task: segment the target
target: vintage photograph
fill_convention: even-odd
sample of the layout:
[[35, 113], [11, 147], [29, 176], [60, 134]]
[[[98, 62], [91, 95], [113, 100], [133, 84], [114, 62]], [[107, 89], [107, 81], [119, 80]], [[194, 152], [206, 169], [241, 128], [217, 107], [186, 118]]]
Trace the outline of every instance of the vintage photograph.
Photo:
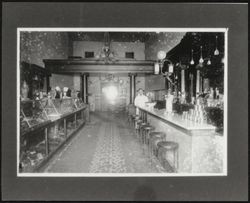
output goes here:
[[19, 27], [17, 33], [17, 176], [169, 176], [227, 176], [227, 171], [227, 68], [227, 28], [88, 28], [23, 28]]

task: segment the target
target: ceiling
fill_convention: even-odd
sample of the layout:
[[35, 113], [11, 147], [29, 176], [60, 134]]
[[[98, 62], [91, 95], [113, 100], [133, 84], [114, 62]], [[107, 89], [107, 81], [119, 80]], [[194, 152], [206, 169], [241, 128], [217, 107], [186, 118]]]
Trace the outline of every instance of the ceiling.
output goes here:
[[[129, 42], [145, 42], [151, 38], [157, 37], [160, 34], [153, 32], [109, 32], [110, 41]], [[69, 32], [68, 35], [69, 35], [69, 39], [73, 41], [104, 41], [104, 32]]]

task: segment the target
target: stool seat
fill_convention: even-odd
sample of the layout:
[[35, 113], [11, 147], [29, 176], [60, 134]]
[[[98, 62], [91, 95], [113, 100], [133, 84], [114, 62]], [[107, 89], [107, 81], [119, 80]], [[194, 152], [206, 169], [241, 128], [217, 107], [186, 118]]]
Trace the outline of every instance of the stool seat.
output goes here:
[[133, 115], [131, 116], [133, 120], [134, 120], [140, 117], [141, 116], [135, 115]]
[[151, 130], [155, 129], [155, 127], [148, 125], [147, 125], [143, 127], [145, 131], [146, 130]]
[[145, 122], [143, 122], [142, 121], [141, 126], [145, 126], [149, 124]]
[[154, 137], [149, 140], [151, 152], [151, 154], [154, 154], [157, 158], [158, 156], [158, 143], [161, 142], [162, 142], [162, 138], [158, 137]]
[[150, 138], [154, 137], [158, 137], [165, 138], [166, 137], [166, 133], [162, 132], [158, 132], [154, 131], [155, 132], [150, 132], [149, 136]]
[[155, 147], [157, 147], [159, 142], [162, 142], [162, 139], [159, 137], [154, 137], [152, 138], [151, 139], [152, 145]]
[[177, 148], [178, 148], [178, 143], [169, 141], [162, 141], [157, 144], [159, 148], [162, 148], [168, 150], [173, 150]]
[[139, 117], [135, 117], [134, 119], [135, 121], [140, 120], [142, 119]]

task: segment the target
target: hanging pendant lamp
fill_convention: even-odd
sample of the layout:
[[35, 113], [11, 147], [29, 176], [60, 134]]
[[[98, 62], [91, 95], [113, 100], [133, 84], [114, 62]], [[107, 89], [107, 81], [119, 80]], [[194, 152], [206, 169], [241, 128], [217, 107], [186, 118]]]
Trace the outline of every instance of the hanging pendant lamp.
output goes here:
[[207, 65], [211, 65], [211, 62], [210, 57], [208, 61], [207, 60]]
[[216, 48], [214, 52], [214, 55], [219, 55], [219, 51], [217, 47], [217, 39], [218, 37], [216, 35]]
[[191, 51], [191, 59], [190, 64], [193, 65], [194, 65], [193, 54], [193, 48]]
[[201, 52], [200, 59], [199, 58], [199, 62], [201, 65], [204, 61], [204, 60], [202, 56], [202, 45], [200, 48]]

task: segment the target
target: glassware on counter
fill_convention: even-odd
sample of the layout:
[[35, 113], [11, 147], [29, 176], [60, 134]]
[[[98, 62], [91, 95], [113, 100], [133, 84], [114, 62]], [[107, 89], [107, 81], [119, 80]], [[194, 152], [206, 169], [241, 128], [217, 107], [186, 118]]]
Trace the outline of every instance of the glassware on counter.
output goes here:
[[189, 111], [185, 111], [183, 112], [181, 117], [183, 120], [187, 120], [194, 121], [196, 123], [206, 123], [207, 121], [205, 113], [204, 106], [202, 105], [197, 105], [197, 103], [194, 107], [194, 109], [190, 109]]

